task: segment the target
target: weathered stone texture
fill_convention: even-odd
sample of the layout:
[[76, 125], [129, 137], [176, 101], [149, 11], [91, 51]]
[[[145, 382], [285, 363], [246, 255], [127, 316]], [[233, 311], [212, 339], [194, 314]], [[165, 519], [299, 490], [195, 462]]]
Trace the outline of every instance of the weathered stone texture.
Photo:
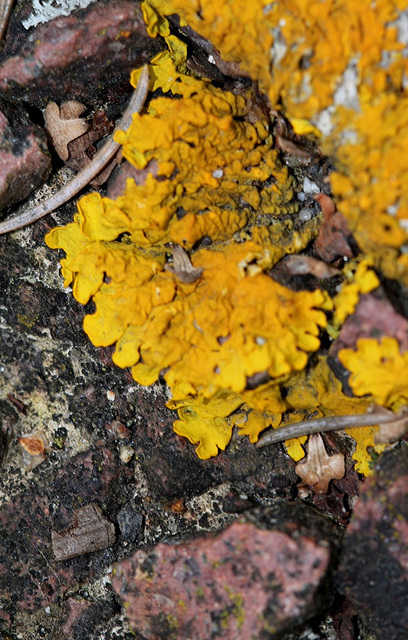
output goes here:
[[[178, 640], [220, 638], [235, 640], [254, 638], [279, 638], [283, 631], [303, 622], [317, 613], [328, 592], [323, 586], [327, 587], [334, 555], [333, 542], [336, 538], [331, 527], [311, 509], [285, 506], [256, 511], [248, 518], [242, 518], [220, 533], [201, 537], [181, 544], [159, 544], [153, 547], [139, 550], [130, 558], [117, 565], [113, 582], [115, 589], [124, 601], [130, 622], [141, 636], [147, 640]], [[330, 540], [326, 539], [330, 530]]]
[[354, 603], [356, 608], [370, 626], [378, 640], [406, 640], [408, 636], [408, 531], [408, 446], [403, 444], [383, 454], [376, 471], [376, 475], [365, 483], [362, 494], [358, 500], [345, 538], [338, 579], [341, 588]]

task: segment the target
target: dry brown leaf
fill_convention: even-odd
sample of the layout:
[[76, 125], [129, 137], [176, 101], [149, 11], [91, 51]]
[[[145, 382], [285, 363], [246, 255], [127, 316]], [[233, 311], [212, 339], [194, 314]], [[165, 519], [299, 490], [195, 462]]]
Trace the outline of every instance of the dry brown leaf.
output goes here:
[[88, 130], [88, 125], [85, 119], [77, 117], [83, 112], [84, 107], [81, 103], [74, 101], [63, 103], [60, 108], [54, 101], [48, 104], [44, 112], [45, 126], [52, 140], [55, 149], [60, 158], [65, 161], [69, 158], [68, 143], [74, 139], [84, 134]]
[[172, 247], [173, 251], [173, 264], [165, 264], [165, 269], [175, 275], [182, 283], [187, 284], [195, 282], [203, 273], [203, 268], [194, 268], [188, 255], [182, 247], [174, 243]]
[[289, 120], [280, 112], [276, 110], [271, 110], [271, 114], [275, 117], [274, 133], [276, 138], [277, 147], [284, 153], [308, 160], [312, 160], [320, 155], [316, 145], [310, 140], [304, 136], [298, 135], [294, 132], [293, 128]]
[[308, 453], [305, 460], [296, 465], [295, 471], [300, 477], [304, 483], [312, 487], [315, 493], [322, 494], [327, 492], [329, 483], [333, 479], [340, 479], [344, 477], [345, 473], [345, 463], [343, 454], [337, 454], [329, 456], [326, 450], [322, 436], [317, 433], [310, 436], [308, 446]]
[[[68, 145], [69, 158], [66, 164], [76, 171], [80, 171], [85, 166], [90, 163], [90, 161], [97, 150], [95, 144], [111, 132], [113, 127], [112, 123], [107, 117], [105, 111], [99, 110], [93, 114], [92, 120], [89, 123], [89, 128], [84, 134], [70, 141]], [[119, 153], [115, 155], [114, 161], [111, 170], [116, 166]], [[96, 182], [99, 181], [100, 173], [94, 180], [93, 186], [97, 186]]]
[[69, 120], [78, 118], [85, 110], [85, 106], [78, 101], [72, 100], [64, 102], [60, 106], [60, 115], [61, 119], [65, 120]]

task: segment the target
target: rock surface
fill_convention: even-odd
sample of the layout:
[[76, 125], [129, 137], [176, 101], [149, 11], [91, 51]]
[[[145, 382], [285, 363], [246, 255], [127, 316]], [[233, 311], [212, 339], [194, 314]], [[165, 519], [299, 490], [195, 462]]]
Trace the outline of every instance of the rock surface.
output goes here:
[[106, 0], [94, 2], [87, 7], [27, 30], [22, 25], [32, 12], [32, 2], [25, 0], [18, 12], [14, 12], [10, 24], [4, 49], [0, 56], [0, 90], [6, 99], [31, 103], [34, 95], [36, 108], [44, 108], [50, 100], [58, 102], [75, 99], [90, 106], [101, 100], [115, 105], [122, 96], [130, 93], [129, 77], [132, 69], [142, 66], [160, 49], [160, 40], [148, 38], [139, 3], [126, 0]]
[[[24, 0], [12, 15], [4, 48], [0, 53], [0, 90], [2, 99], [0, 103], [0, 210], [23, 201], [45, 181], [51, 170], [51, 159], [44, 130], [39, 125], [43, 124], [43, 110], [51, 101], [60, 105], [70, 100], [82, 102], [87, 110], [97, 110], [106, 105], [106, 119], [113, 121], [121, 115], [132, 88], [129, 82], [131, 70], [141, 66], [160, 50], [160, 39], [148, 38], [139, 4], [127, 0], [94, 2], [85, 8], [28, 29], [24, 27], [33, 11], [33, 2]], [[56, 7], [49, 10], [56, 12]]]
[[219, 638], [238, 640], [250, 638], [279, 638], [286, 629], [291, 628], [317, 614], [322, 604], [327, 603], [332, 565], [334, 560], [336, 535], [332, 526], [310, 508], [286, 505], [277, 505], [242, 518], [220, 533], [177, 544], [161, 543], [153, 547], [138, 550], [133, 556], [117, 565], [113, 581], [114, 587], [123, 600], [131, 623], [140, 635], [147, 640], [177, 640]]
[[[340, 527], [348, 525], [355, 498], [362, 485], [348, 454], [346, 478], [332, 482], [327, 496], [301, 495], [338, 524], [330, 524], [299, 499], [294, 464], [280, 445], [256, 452], [248, 439], [234, 435], [229, 447], [214, 460], [199, 461], [191, 445], [172, 431], [173, 413], [166, 408], [167, 388], [160, 382], [148, 389], [137, 386], [128, 372], [113, 367], [110, 349], [94, 349], [82, 330], [83, 315], [93, 310], [79, 306], [62, 284], [58, 254], [47, 249], [43, 237], [52, 225], [70, 222], [76, 209], [73, 202], [29, 228], [0, 239], [0, 457], [2, 476], [0, 496], [0, 638], [32, 640], [130, 640], [143, 640], [137, 621], [132, 632], [123, 605], [111, 586], [112, 564], [125, 561], [130, 573], [140, 555], [155, 561], [189, 552], [187, 568], [177, 564], [187, 583], [177, 586], [187, 596], [193, 580], [208, 576], [218, 600], [203, 587], [212, 616], [213, 632], [242, 634], [257, 611], [261, 613], [266, 630], [260, 640], [283, 632], [285, 640], [369, 640], [359, 617], [360, 610], [375, 627], [376, 607], [385, 614], [378, 627], [385, 633], [399, 634], [405, 619], [402, 604], [405, 521], [401, 489], [392, 466], [403, 476], [404, 450], [396, 450], [386, 472], [394, 474], [389, 484], [371, 484], [361, 504], [374, 492], [370, 510], [377, 518], [370, 531], [372, 547], [365, 543], [363, 522], [358, 513], [344, 545], [340, 589], [348, 595], [341, 598], [332, 585]], [[160, 51], [161, 41], [148, 39], [138, 3], [131, 0], [100, 0], [79, 11], [27, 30], [22, 24], [32, 12], [32, 0], [18, 0], [0, 59], [2, 109], [24, 143], [21, 125], [30, 127], [42, 150], [30, 169], [40, 166], [47, 154], [43, 134], [42, 110], [49, 100], [80, 99], [90, 110], [101, 109], [109, 122], [119, 116], [130, 92], [129, 72]], [[116, 531], [107, 548], [57, 562], [52, 549], [52, 531], [67, 532], [83, 506], [94, 504]], [[50, 444], [43, 463], [30, 472], [17, 438], [41, 431]], [[177, 636], [173, 610], [154, 632]], [[18, 171], [14, 153], [0, 160], [2, 175]], [[370, 585], [377, 559], [385, 561], [381, 582]], [[197, 54], [202, 43], [190, 30], [184, 34]], [[111, 185], [111, 196], [129, 174], [122, 171]], [[335, 449], [343, 439], [339, 433], [325, 439]], [[218, 560], [210, 566], [202, 559], [212, 551]], [[23, 178], [31, 188], [38, 171]], [[191, 613], [187, 605], [180, 621], [185, 625]], [[201, 613], [199, 594], [193, 592], [192, 601]], [[211, 48], [201, 59], [209, 66], [208, 57], [216, 54]], [[388, 549], [381, 537], [383, 530], [391, 541]], [[134, 452], [132, 458], [121, 455], [125, 447]], [[394, 601], [400, 606], [391, 622], [389, 611], [395, 612]], [[287, 565], [276, 556], [279, 549]], [[217, 83], [226, 81], [218, 72]], [[390, 510], [380, 501], [390, 501]]]
[[15, 110], [4, 104], [2, 111], [0, 103], [0, 211], [8, 205], [22, 201], [47, 178], [51, 169], [51, 160], [47, 147], [46, 136], [41, 128], [19, 117]]
[[362, 494], [356, 504], [352, 518], [345, 537], [338, 578], [341, 590], [345, 592], [371, 628], [374, 635], [380, 640], [405, 640], [408, 636], [408, 508], [407, 496], [408, 492], [408, 447], [403, 445], [385, 453], [377, 466], [376, 475], [365, 483]]
[[[36, 638], [51, 637], [58, 632], [64, 640], [116, 639], [114, 630], [119, 629], [120, 639], [127, 637], [125, 611], [109, 585], [109, 566], [132, 553], [135, 547], [151, 545], [175, 535], [182, 537], [223, 528], [238, 514], [254, 505], [293, 498], [297, 489], [293, 462], [279, 446], [272, 451], [256, 452], [248, 439], [235, 435], [231, 446], [214, 460], [199, 461], [193, 447], [172, 430], [173, 413], [165, 407], [166, 389], [159, 384], [146, 390], [137, 386], [127, 372], [112, 366], [110, 349], [97, 350], [87, 341], [82, 329], [84, 310], [62, 288], [57, 254], [52, 256], [42, 241], [50, 223], [44, 219], [28, 229], [0, 239], [0, 386], [1, 392], [0, 417], [3, 426], [5, 457], [2, 467], [2, 491], [0, 495], [0, 634]], [[116, 542], [105, 549], [57, 563], [52, 549], [51, 532], [69, 530], [78, 509], [96, 502], [116, 530]], [[45, 433], [51, 449], [43, 463], [29, 473], [16, 438], [39, 429]], [[130, 444], [136, 453], [127, 465], [119, 459], [122, 446]], [[72, 204], [57, 214], [60, 222], [72, 218]], [[103, 606], [109, 617], [97, 618], [101, 602]], [[89, 594], [83, 607], [72, 602], [82, 601], [84, 590]], [[61, 628], [71, 629], [65, 636]]]

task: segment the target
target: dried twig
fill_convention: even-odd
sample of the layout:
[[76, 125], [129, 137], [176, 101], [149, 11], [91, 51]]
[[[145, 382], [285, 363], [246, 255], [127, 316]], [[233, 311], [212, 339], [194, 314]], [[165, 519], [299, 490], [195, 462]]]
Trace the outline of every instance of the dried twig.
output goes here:
[[262, 436], [256, 444], [257, 448], [280, 442], [294, 438], [316, 433], [333, 431], [357, 427], [373, 426], [400, 421], [408, 421], [408, 406], [404, 406], [396, 413], [376, 410], [371, 413], [324, 417], [316, 419], [294, 423], [272, 431]]
[[9, 21], [12, 13], [15, 0], [0, 0], [0, 50], [1, 48], [1, 43], [6, 33], [8, 26]]
[[[111, 136], [100, 150], [96, 154], [90, 164], [85, 167], [69, 182], [57, 192], [41, 203], [20, 214], [0, 223], [0, 235], [26, 226], [47, 215], [68, 201], [80, 191], [85, 188], [90, 181], [97, 176], [112, 158], [118, 150], [120, 145]], [[131, 123], [133, 113], [139, 112], [143, 106], [147, 96], [149, 85], [149, 77], [147, 65], [145, 66], [141, 75], [136, 89], [124, 114], [115, 131], [127, 129]]]

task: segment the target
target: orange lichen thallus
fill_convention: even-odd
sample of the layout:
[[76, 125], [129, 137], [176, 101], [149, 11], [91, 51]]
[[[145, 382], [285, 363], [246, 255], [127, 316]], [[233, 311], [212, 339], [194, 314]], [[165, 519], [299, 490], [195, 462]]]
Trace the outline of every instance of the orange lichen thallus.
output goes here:
[[[325, 3], [302, 0], [275, 3], [231, 1], [221, 4], [208, 0], [197, 13], [195, 1], [146, 0], [141, 4], [151, 37], [162, 36], [169, 47], [150, 62], [151, 90], [161, 94], [147, 104], [147, 111], [134, 117], [130, 130], [116, 135], [126, 159], [138, 168], [152, 169], [141, 186], [128, 179], [124, 193], [114, 201], [95, 194], [81, 198], [73, 224], [52, 230], [45, 240], [50, 247], [65, 249], [62, 274], [80, 303], [93, 299], [97, 312], [85, 318], [85, 329], [95, 346], [117, 345], [113, 359], [120, 367], [132, 367], [133, 378], [142, 384], [151, 384], [163, 375], [173, 395], [168, 405], [180, 413], [174, 429], [198, 445], [197, 454], [204, 459], [227, 447], [234, 425], [254, 442], [267, 425], [279, 426], [283, 412], [364, 412], [370, 399], [346, 398], [322, 356], [311, 361], [309, 355], [320, 348], [320, 334], [328, 325], [326, 312], [335, 308], [329, 327], [333, 336], [356, 305], [360, 295], [379, 286], [373, 267], [384, 267], [384, 258], [392, 254], [397, 259], [386, 270], [407, 279], [408, 261], [399, 250], [406, 237], [401, 221], [407, 204], [402, 179], [408, 171], [406, 155], [397, 152], [396, 131], [401, 140], [408, 136], [406, 100], [402, 87], [404, 65], [397, 30], [391, 23], [398, 18], [399, 1], [378, 3], [329, 0]], [[256, 98], [252, 88], [240, 95], [214, 87], [209, 80], [198, 78], [187, 72], [187, 46], [172, 33], [167, 17], [175, 13], [218, 48], [227, 61], [239, 63], [269, 97], [272, 109], [279, 103], [302, 132], [310, 119], [309, 129], [321, 137], [320, 145], [339, 159], [333, 185], [340, 209], [365, 253], [347, 267], [342, 288], [333, 301], [322, 290], [293, 292], [273, 281], [268, 272], [283, 255], [301, 252], [317, 235], [320, 219], [299, 220], [295, 181], [276, 151], [268, 119], [251, 111]], [[196, 276], [187, 282], [172, 263], [172, 245], [182, 247]], [[369, 471], [368, 446], [373, 444], [373, 430], [367, 429], [355, 453], [361, 472]], [[364, 117], [384, 114], [389, 108], [391, 116], [388, 126], [364, 127]], [[305, 453], [298, 442], [289, 446], [290, 455], [299, 460]], [[376, 184], [392, 184], [383, 196]], [[386, 150], [384, 162], [378, 151], [378, 140]], [[136, 85], [141, 71], [134, 71], [131, 82]]]

